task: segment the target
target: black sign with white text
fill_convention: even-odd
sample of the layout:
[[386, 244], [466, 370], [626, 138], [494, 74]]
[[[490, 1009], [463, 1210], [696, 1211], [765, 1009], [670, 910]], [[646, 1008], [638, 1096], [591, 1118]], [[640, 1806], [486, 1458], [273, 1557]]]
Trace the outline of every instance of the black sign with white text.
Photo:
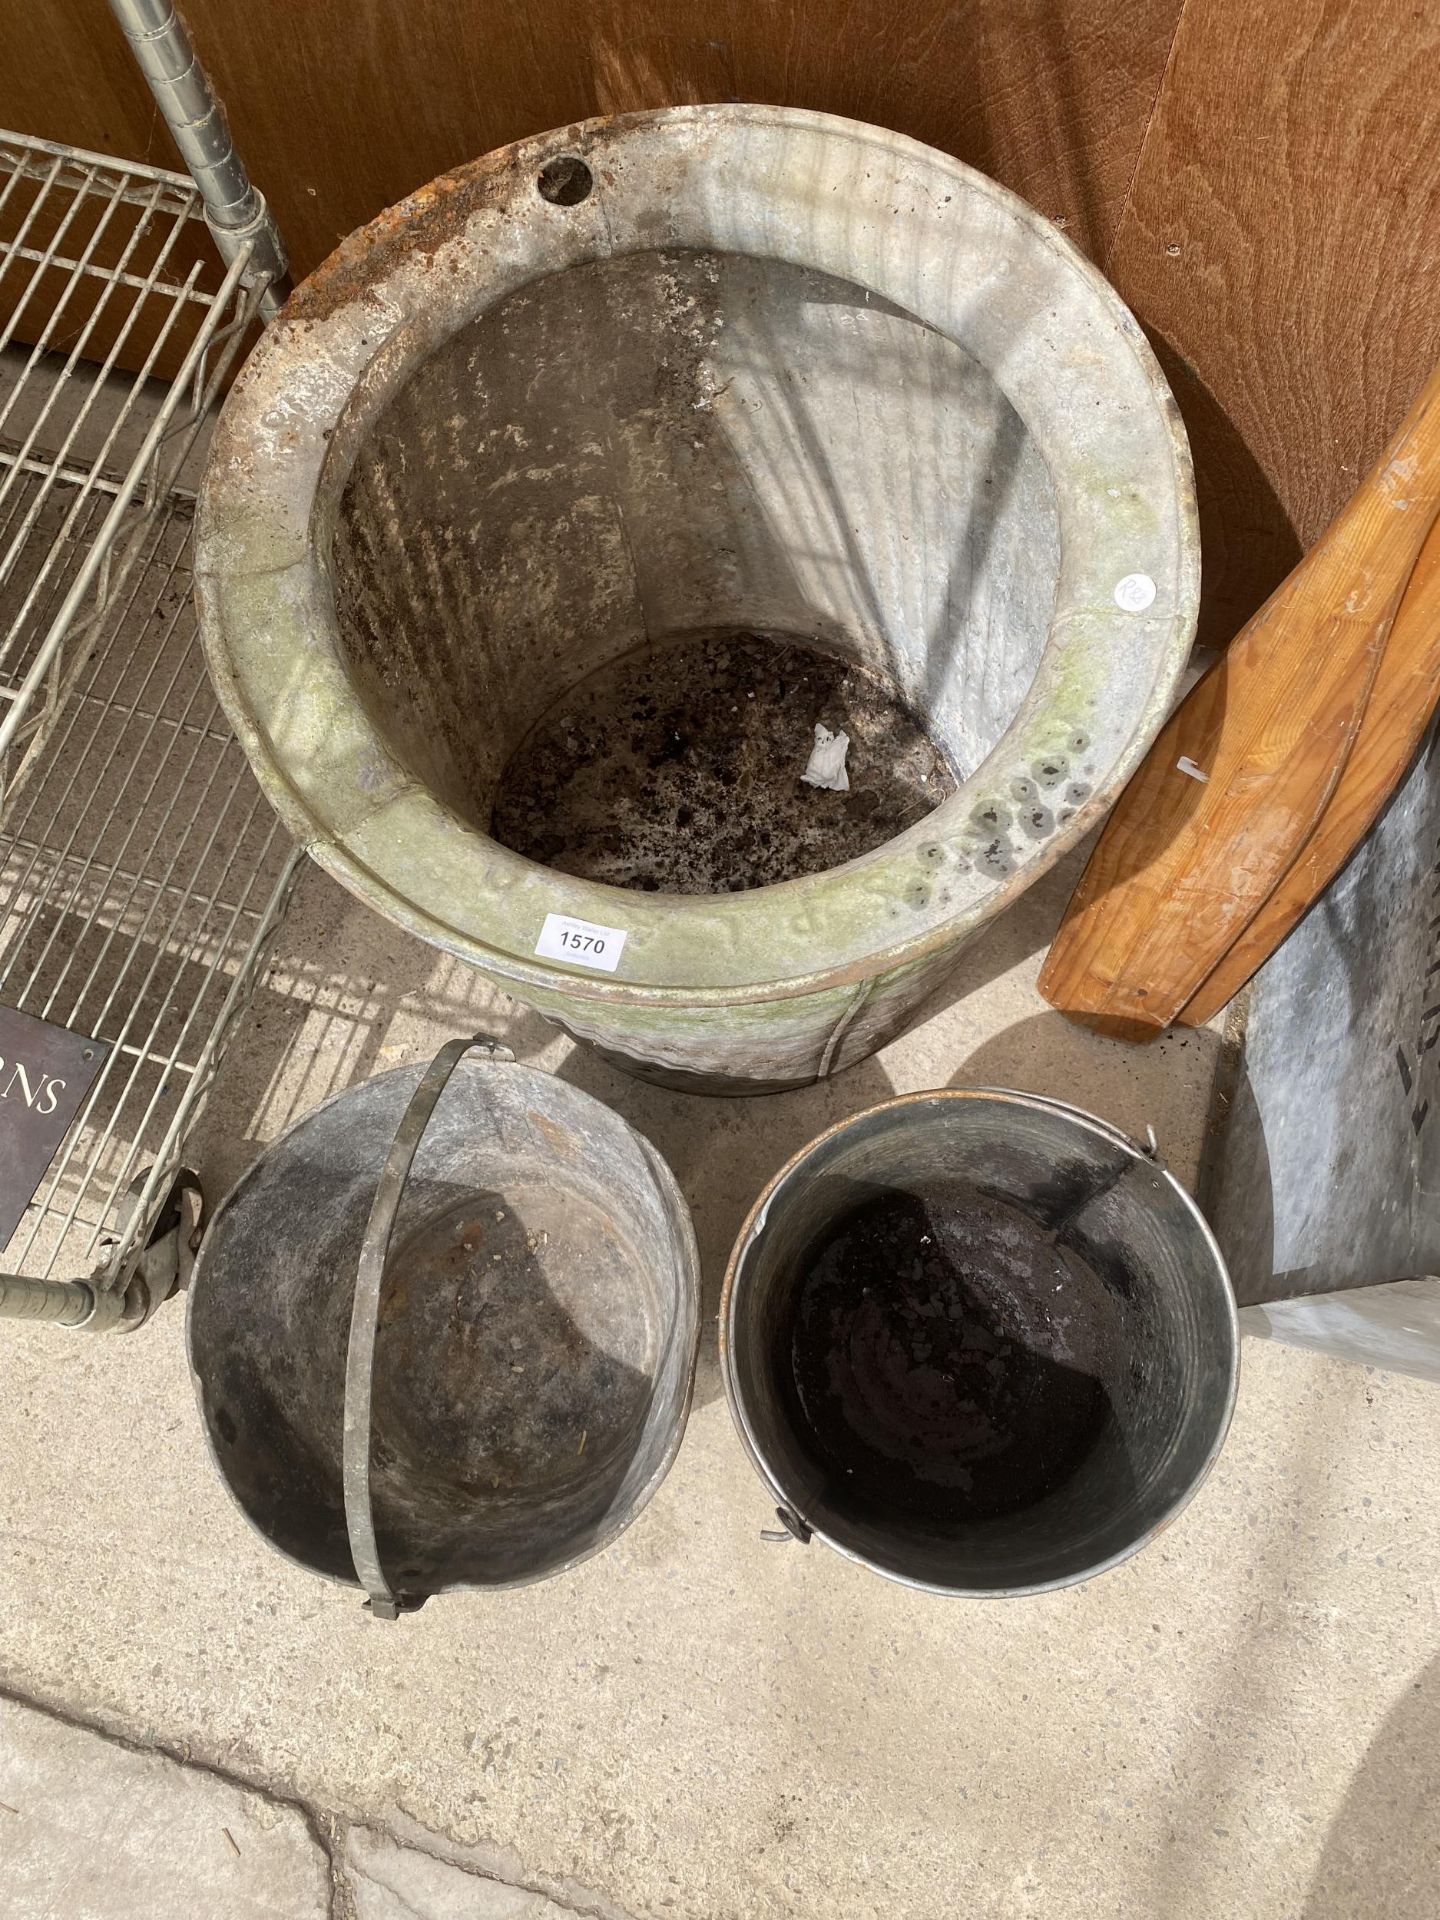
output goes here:
[[9, 1242], [111, 1049], [107, 1044], [0, 1005], [0, 1250]]

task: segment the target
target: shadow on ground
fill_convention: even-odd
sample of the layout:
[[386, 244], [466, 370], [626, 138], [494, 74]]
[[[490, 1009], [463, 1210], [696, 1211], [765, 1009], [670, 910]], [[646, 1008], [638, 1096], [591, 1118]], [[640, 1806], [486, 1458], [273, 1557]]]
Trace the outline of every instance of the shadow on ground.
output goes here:
[[1388, 1920], [1424, 1920], [1435, 1912], [1436, 1887], [1440, 1872], [1440, 1773], [1435, 1760], [1440, 1747], [1440, 1662], [1438, 1658], [1400, 1695], [1374, 1737], [1330, 1826], [1300, 1920], [1352, 1920], [1361, 1915], [1383, 1915]]

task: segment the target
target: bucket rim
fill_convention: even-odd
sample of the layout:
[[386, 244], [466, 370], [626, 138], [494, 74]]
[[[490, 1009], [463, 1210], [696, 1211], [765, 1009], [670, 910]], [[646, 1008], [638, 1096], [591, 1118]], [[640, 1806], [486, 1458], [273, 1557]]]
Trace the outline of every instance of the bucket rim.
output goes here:
[[[833, 1123], [790, 1156], [769, 1180], [744, 1217], [728, 1257], [717, 1316], [719, 1359], [723, 1388], [736, 1432], [755, 1472], [781, 1511], [799, 1520], [805, 1536], [819, 1540], [851, 1562], [900, 1585], [946, 1598], [986, 1601], [1037, 1596], [1082, 1584], [1116, 1568], [1155, 1541], [1184, 1511], [1209, 1476], [1229, 1434], [1238, 1392], [1240, 1360], [1240, 1328], [1233, 1288], [1219, 1242], [1196, 1201], [1168, 1167], [1141, 1148], [1113, 1123], [1054, 1097], [1014, 1088], [984, 1086], [923, 1089], [879, 1101]], [[942, 1103], [975, 1099], [1044, 1109], [1123, 1147], [1162, 1176], [1189, 1212], [1214, 1263], [1226, 1334], [1226, 1387], [1215, 1434], [1189, 1482], [1163, 1514], [1134, 1541], [1083, 1569], [1054, 1578], [1010, 1587], [972, 1588], [929, 1581], [877, 1564], [795, 1509], [791, 1495], [777, 1483], [756, 1437], [735, 1376], [732, 1347], [735, 1288], [741, 1263], [763, 1229], [771, 1202], [813, 1154], [858, 1123], [876, 1115], [924, 1103]]]
[[[969, 166], [905, 136], [812, 110], [737, 104], [681, 107], [578, 123], [503, 148], [437, 179], [348, 239], [294, 294], [232, 388], [200, 493], [195, 570], [203, 640], [222, 703], [273, 805], [325, 870], [396, 923], [541, 997], [676, 1009], [754, 1003], [845, 987], [922, 960], [985, 922], [1096, 825], [1163, 721], [1188, 656], [1198, 610], [1199, 536], [1188, 443], [1174, 400], [1145, 335], [1114, 288], [1038, 210]], [[427, 790], [395, 758], [347, 677], [322, 545], [361, 440], [421, 359], [509, 292], [543, 274], [624, 252], [725, 243], [737, 250], [840, 273], [957, 339], [985, 303], [939, 284], [957, 277], [961, 243], [1032, 277], [1035, 314], [1051, 297], [1075, 335], [1047, 345], [1023, 395], [1012, 366], [982, 360], [1037, 442], [1056, 490], [1063, 554], [1046, 647], [1034, 680], [992, 751], [938, 810], [872, 852], [826, 871], [731, 895], [652, 895], [566, 876], [503, 848]], [[1011, 821], [1016, 785], [1073, 741], [1092, 752], [1087, 791], [1068, 819], [1031, 837]], [[550, 913], [626, 933], [614, 975], [539, 956], [540, 933]], [[547, 163], [574, 154], [592, 167], [596, 189], [577, 207], [557, 210], [532, 190]], [[1138, 575], [1156, 590], [1146, 607], [1131, 611], [1115, 591]], [[815, 170], [828, 168], [854, 204], [817, 190]], [[641, 237], [641, 216], [670, 220], [674, 233]]]

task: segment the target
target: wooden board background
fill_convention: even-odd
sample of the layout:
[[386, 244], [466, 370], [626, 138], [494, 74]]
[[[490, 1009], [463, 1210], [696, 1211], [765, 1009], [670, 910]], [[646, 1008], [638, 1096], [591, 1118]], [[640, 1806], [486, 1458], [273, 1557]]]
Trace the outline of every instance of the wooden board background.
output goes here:
[[1204, 639], [1228, 639], [1317, 536], [1359, 481], [1440, 357], [1440, 3], [1421, 0], [1187, 0], [1126, 205], [1103, 265], [1152, 334], [1190, 430], [1200, 486], [1205, 587]]
[[[1226, 639], [1317, 535], [1407, 407], [1440, 347], [1440, 0], [710, 0], [596, 0], [584, 9], [548, 0], [266, 0], [185, 0], [193, 37], [227, 104], [237, 143], [276, 211], [299, 273], [309, 270], [345, 233], [440, 171], [512, 139], [590, 115], [685, 101], [751, 99], [815, 107], [886, 124], [956, 154], [1012, 187], [1058, 221], [1106, 270], [1151, 332], [1188, 421], [1200, 479], [1205, 557], [1204, 638]], [[0, 125], [129, 157], [175, 165], [173, 149], [102, 0], [0, 0]]]

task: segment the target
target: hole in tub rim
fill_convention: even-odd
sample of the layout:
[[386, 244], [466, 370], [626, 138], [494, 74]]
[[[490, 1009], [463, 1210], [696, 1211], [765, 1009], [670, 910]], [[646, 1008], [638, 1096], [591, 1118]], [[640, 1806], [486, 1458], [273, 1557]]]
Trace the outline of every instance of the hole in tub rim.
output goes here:
[[[531, 988], [600, 1000], [719, 1006], [855, 984], [954, 946], [1043, 873], [1101, 818], [1164, 722], [1191, 646], [1198, 602], [1199, 542], [1188, 444], [1172, 397], [1142, 331], [1117, 294], [1040, 213], [981, 174], [906, 137], [825, 114], [755, 105], [666, 109], [569, 127], [499, 150], [431, 183], [351, 237], [300, 287], [255, 350], [223, 412], [201, 492], [195, 563], [202, 635], [220, 698], [267, 794], [294, 834], [343, 885], [406, 929]], [[995, 747], [948, 802], [873, 852], [833, 869], [737, 894], [684, 896], [635, 892], [557, 873], [499, 845], [428, 793], [392, 757], [347, 678], [325, 558], [358, 445], [421, 360], [519, 285], [613, 253], [668, 248], [749, 252], [828, 272], [890, 300], [977, 357], [1020, 416], [1049, 469], [1060, 523], [1061, 563], [1046, 646], [1031, 685]], [[1015, 828], [1012, 787], [1058, 753], [1085, 770], [1089, 797], [1041, 840]], [[538, 958], [535, 949], [549, 913], [623, 930], [627, 939], [614, 975]], [[595, 189], [559, 222], [534, 185], [548, 161], [584, 156]], [[1117, 583], [1139, 573], [1156, 583], [1154, 601], [1137, 614], [1115, 600]]]
[[559, 208], [570, 208], [583, 202], [593, 190], [594, 180], [590, 169], [582, 157], [572, 153], [563, 153], [546, 162], [536, 177], [536, 189], [546, 202]]

